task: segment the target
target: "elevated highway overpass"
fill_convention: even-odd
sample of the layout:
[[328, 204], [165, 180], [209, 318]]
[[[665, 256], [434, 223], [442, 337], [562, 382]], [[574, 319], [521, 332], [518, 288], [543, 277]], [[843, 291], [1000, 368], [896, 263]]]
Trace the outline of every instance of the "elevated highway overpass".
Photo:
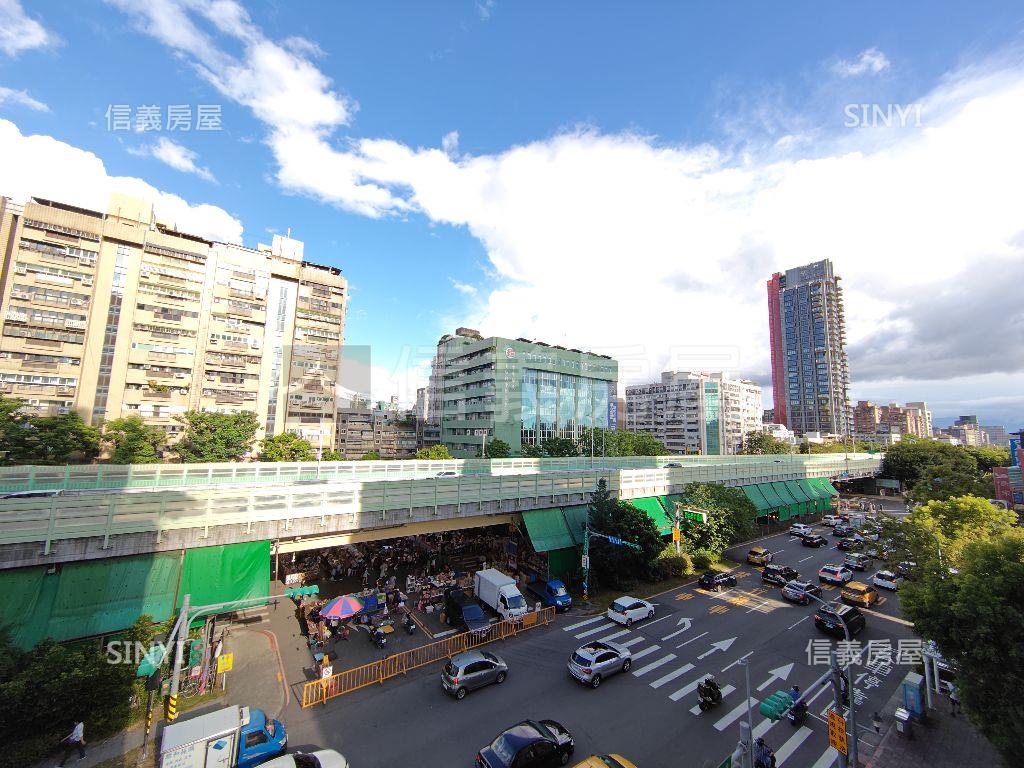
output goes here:
[[[878, 474], [881, 455], [851, 454], [719, 456], [356, 462], [39, 467], [0, 468], [0, 494], [59, 491], [63, 495], [0, 499], [0, 569], [270, 540], [277, 553], [508, 522], [521, 511], [585, 503], [601, 478], [618, 498], [630, 499], [680, 493], [687, 483], [702, 481], [734, 486], [818, 477], [839, 481]], [[437, 477], [439, 472], [453, 472], [457, 477]]]

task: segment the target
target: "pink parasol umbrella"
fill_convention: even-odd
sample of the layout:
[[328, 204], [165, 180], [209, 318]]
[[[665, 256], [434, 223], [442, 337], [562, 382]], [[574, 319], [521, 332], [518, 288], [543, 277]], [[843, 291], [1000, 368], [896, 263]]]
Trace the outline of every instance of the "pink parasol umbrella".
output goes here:
[[361, 612], [364, 607], [363, 601], [359, 598], [353, 595], [343, 595], [332, 600], [319, 610], [321, 617], [325, 619], [330, 619], [343, 620], [351, 617]]

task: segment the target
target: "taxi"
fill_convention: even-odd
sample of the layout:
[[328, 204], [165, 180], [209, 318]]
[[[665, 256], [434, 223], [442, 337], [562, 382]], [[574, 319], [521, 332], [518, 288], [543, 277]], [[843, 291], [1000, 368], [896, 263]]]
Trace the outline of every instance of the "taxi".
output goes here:
[[766, 565], [772, 561], [774, 556], [772, 552], [764, 547], [757, 546], [750, 549], [747, 554], [747, 563], [760, 566]]
[[875, 588], [864, 583], [855, 581], [850, 581], [841, 587], [840, 596], [842, 601], [849, 604], [868, 607], [880, 601], [880, 596]]
[[577, 764], [573, 768], [638, 768], [634, 763], [618, 754], [609, 754], [607, 755], [594, 755]]

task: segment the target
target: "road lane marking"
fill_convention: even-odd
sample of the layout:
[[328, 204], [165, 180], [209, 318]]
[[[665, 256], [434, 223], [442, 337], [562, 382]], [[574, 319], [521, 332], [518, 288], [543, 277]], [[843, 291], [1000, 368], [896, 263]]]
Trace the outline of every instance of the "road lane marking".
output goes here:
[[799, 620], [795, 623], [789, 626], [788, 629], [791, 630], [798, 625], [809, 618], [811, 618], [809, 614]]
[[776, 722], [780, 722], [782, 721], [773, 721], [770, 719], [766, 718], [756, 726], [753, 731], [753, 738], [756, 739], [763, 736]]
[[706, 675], [701, 675], [690, 683], [669, 695], [670, 700], [677, 701], [695, 690], [700, 683], [705, 679]]
[[669, 615], [664, 616], [644, 623], [642, 627], [648, 627], [665, 619], [673, 617], [670, 613]]
[[619, 643], [624, 647], [629, 648], [637, 644], [641, 643], [645, 641], [645, 637], [637, 637], [623, 643]]
[[813, 764], [812, 768], [831, 768], [839, 754], [835, 748], [830, 746], [826, 750], [817, 761]]
[[805, 726], [801, 726], [776, 752], [776, 766], [782, 765], [784, 762], [812, 733], [811, 729]]
[[746, 654], [733, 662], [726, 667], [721, 670], [722, 673], [726, 672], [730, 668], [737, 665], [742, 661], [752, 655], [753, 651]]
[[802, 563], [808, 560], [813, 559], [813, 556], [809, 556], [807, 557], [802, 559], [798, 561], [798, 565], [800, 563]]
[[574, 635], [575, 639], [580, 639], [592, 635], [604, 632], [617, 626], [614, 622], [610, 622], [595, 629], [588, 630]]
[[590, 625], [600, 621], [605, 620], [606, 616], [602, 615], [579, 622], [562, 628], [564, 631], [568, 632], [581, 627]]
[[678, 595], [674, 598], [678, 601], [690, 600], [694, 597], [693, 593], [689, 592], [683, 592]]
[[706, 631], [684, 642], [677, 646], [677, 649], [681, 648], [686, 645], [698, 639], [707, 635], [709, 633]]
[[[723, 700], [730, 693], [736, 690], [734, 686], [727, 685], [720, 689], [722, 694]], [[699, 715], [701, 711], [699, 704], [690, 709], [690, 713], [694, 715]]]
[[688, 663], [679, 668], [650, 683], [650, 687], [654, 688], [658, 688], [685, 674], [694, 668], [693, 663]]
[[752, 697], [746, 701], [741, 703], [728, 713], [714, 723], [715, 730], [723, 731], [731, 725], [747, 712], [748, 707], [754, 707], [758, 705], [758, 700]]
[[722, 614], [728, 612], [729, 608], [724, 605], [714, 605], [709, 608], [709, 613], [714, 614]]
[[612, 641], [616, 639], [625, 635], [630, 634], [631, 630], [629, 629], [625, 629], [605, 636], [598, 639], [597, 642], [603, 642]]
[[635, 661], [636, 660], [640, 659], [660, 649], [660, 645], [652, 645], [633, 654], [632, 657]]
[[643, 675], [668, 663], [677, 658], [675, 654], [670, 653], [638, 669], [633, 671], [633, 675], [638, 677]]

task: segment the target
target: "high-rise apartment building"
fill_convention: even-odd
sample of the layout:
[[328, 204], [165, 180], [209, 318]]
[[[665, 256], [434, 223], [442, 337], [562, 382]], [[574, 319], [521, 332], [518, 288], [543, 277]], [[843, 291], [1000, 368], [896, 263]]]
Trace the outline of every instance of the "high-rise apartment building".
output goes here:
[[335, 394], [344, 328], [347, 285], [338, 269], [304, 261], [302, 242], [279, 236], [255, 249], [205, 240], [159, 223], [148, 203], [114, 194], [106, 214], [36, 198], [21, 207], [4, 200], [0, 229], [0, 323], [0, 391], [25, 401], [26, 407], [42, 415], [75, 411], [92, 424], [134, 413], [173, 436], [183, 428], [174, 418], [190, 410], [256, 412], [262, 437], [290, 431], [325, 449], [334, 446]]
[[649, 433], [664, 444], [672, 454], [705, 454], [716, 455], [735, 454], [741, 451], [747, 435], [762, 432], [763, 416], [761, 388], [752, 382], [727, 378], [721, 373], [670, 372], [663, 372], [660, 383], [627, 386], [626, 391], [626, 430]]
[[1010, 437], [1006, 428], [1000, 425], [981, 425], [980, 428], [984, 436], [985, 442], [991, 445], [1003, 447], [1009, 446]]
[[353, 407], [338, 409], [336, 449], [342, 453], [344, 459], [359, 459], [367, 453], [375, 452], [383, 459], [405, 459], [414, 457], [417, 447], [417, 419], [413, 412], [404, 412], [389, 408], [366, 408]]
[[931, 437], [933, 432], [932, 417], [932, 413], [928, 408], [926, 402], [922, 401], [908, 402], [904, 405], [906, 409], [916, 410], [921, 424], [923, 424], [923, 433], [919, 436], [926, 437]]
[[842, 288], [829, 259], [774, 274], [767, 283], [772, 371], [774, 415], [776, 422], [785, 424], [796, 433], [816, 432], [846, 435], [850, 433], [852, 425], [848, 398], [849, 374], [845, 343], [845, 323]]
[[931, 432], [924, 414], [926, 409], [908, 406], [904, 407], [894, 403], [880, 406], [865, 400], [857, 401], [853, 411], [854, 432], [859, 435], [886, 434], [912, 435], [919, 437], [929, 437]]
[[509, 444], [514, 454], [521, 452], [523, 445], [537, 445], [551, 437], [578, 438], [585, 427], [614, 428], [617, 422], [616, 385], [619, 364], [610, 357], [523, 339], [485, 338], [476, 330], [461, 328], [453, 335], [446, 335], [439, 341], [429, 396], [431, 419], [439, 417], [442, 441], [457, 458], [478, 457], [484, 440], [500, 439]]

